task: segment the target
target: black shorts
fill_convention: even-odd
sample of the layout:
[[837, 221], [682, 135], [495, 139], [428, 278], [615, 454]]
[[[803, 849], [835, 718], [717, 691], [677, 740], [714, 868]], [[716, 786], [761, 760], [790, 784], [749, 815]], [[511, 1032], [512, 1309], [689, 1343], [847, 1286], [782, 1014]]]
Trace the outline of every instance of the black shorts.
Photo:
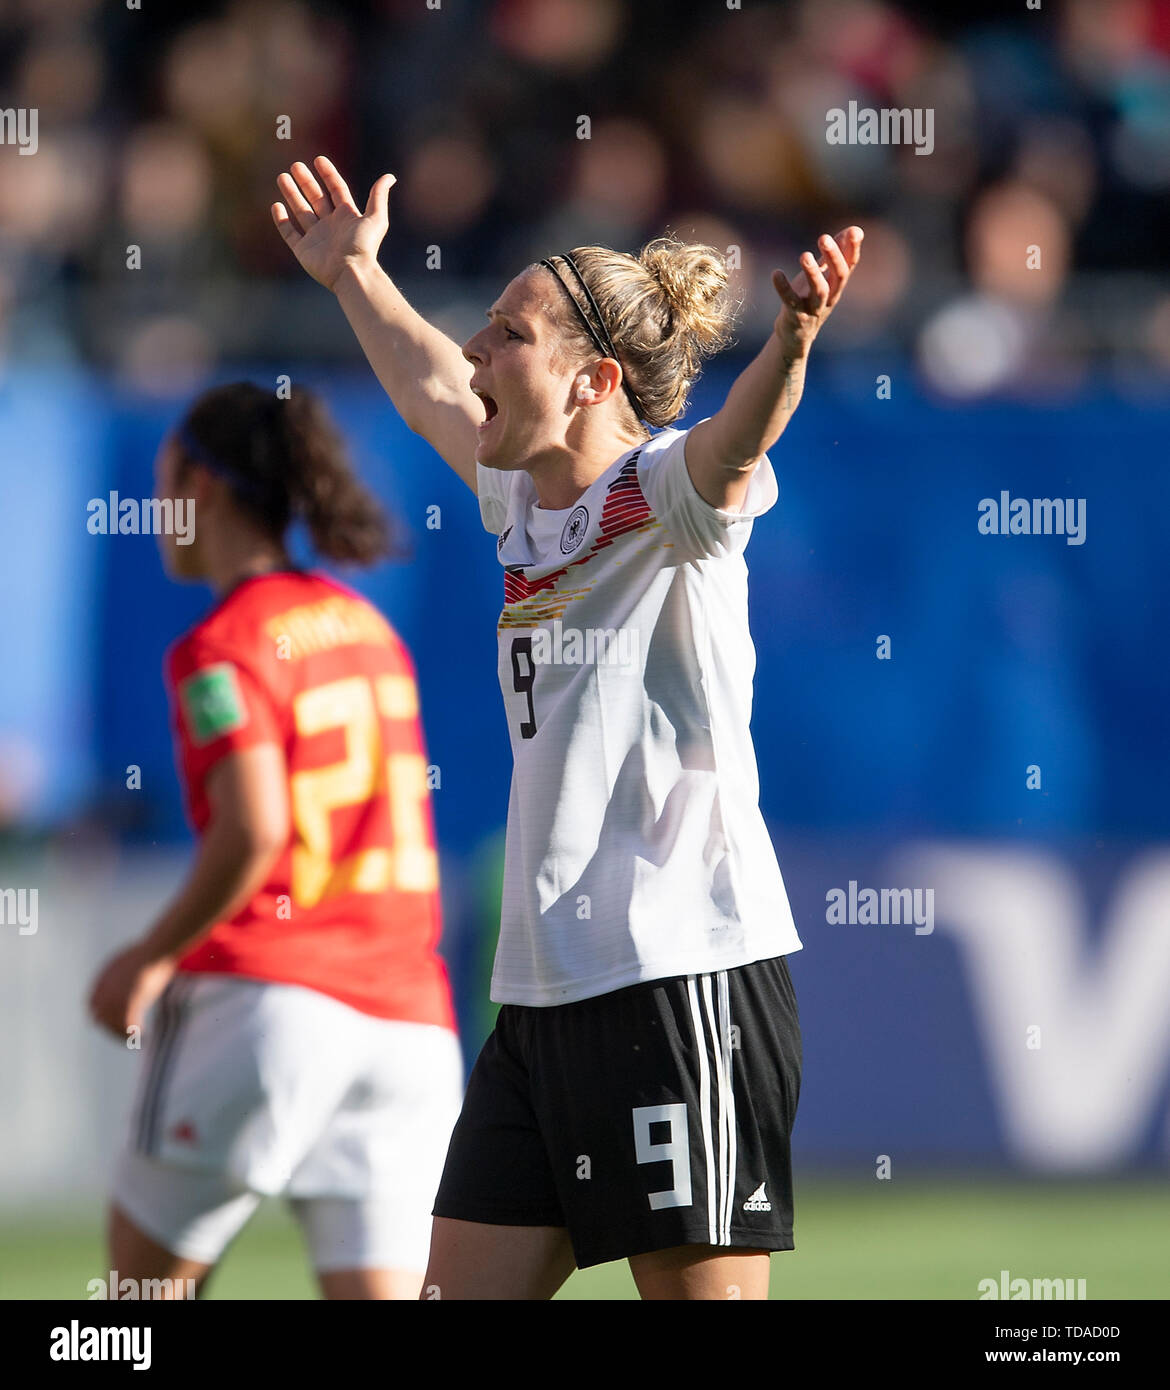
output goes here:
[[461, 1114], [453, 1133], [433, 1215], [491, 1224], [566, 1227], [580, 1268], [691, 1243], [785, 1251], [794, 1248], [790, 1138], [800, 1089], [801, 1043], [795, 994], [783, 956], [725, 971], [650, 981], [570, 1004], [542, 1007], [504, 1005], [472, 1071]]

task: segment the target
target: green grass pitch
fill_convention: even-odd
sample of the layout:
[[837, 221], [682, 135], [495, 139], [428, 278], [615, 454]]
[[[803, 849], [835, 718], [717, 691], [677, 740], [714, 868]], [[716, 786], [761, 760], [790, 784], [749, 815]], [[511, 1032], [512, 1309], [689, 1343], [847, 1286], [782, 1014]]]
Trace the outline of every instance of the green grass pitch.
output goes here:
[[[885, 1182], [808, 1181], [797, 1190], [796, 1251], [773, 1257], [773, 1299], [976, 1299], [979, 1280], [1009, 1270], [1012, 1277], [1086, 1278], [1088, 1299], [1170, 1299], [1170, 1263], [1166, 1251], [1166, 1232], [1170, 1230], [1170, 1186], [1163, 1181], [1041, 1182], [942, 1179], [912, 1176]], [[95, 1210], [68, 1217], [0, 1215], [0, 1299], [87, 1298], [86, 1281], [106, 1275], [101, 1213]], [[296, 1225], [281, 1204], [269, 1202], [228, 1252], [210, 1287], [210, 1298], [298, 1300], [317, 1296]], [[627, 1266], [623, 1262], [574, 1274], [559, 1296], [571, 1299], [618, 1300], [636, 1297]]]

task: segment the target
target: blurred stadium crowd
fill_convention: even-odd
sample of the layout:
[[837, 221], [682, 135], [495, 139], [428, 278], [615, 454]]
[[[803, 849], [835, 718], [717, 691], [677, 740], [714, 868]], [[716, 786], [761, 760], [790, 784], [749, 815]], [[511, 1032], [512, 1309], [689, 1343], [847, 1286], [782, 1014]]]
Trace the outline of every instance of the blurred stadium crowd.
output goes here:
[[[767, 331], [776, 301], [767, 279], [827, 227], [866, 226], [864, 265], [818, 346], [821, 381], [801, 410], [793, 439], [817, 461], [785, 501], [788, 543], [752, 571], [778, 598], [758, 659], [786, 687], [789, 660], [820, 673], [785, 696], [800, 748], [765, 724], [757, 735], [777, 806], [822, 825], [881, 815], [984, 833], [1005, 816], [1002, 764], [1061, 763], [1061, 797], [1012, 801], [1010, 817], [1054, 825], [1163, 826], [1166, 803], [1144, 760], [1164, 747], [1166, 674], [1140, 656], [1146, 625], [1165, 608], [1161, 474], [1162, 415], [1117, 405], [1167, 397], [1170, 378], [1170, 0], [1092, 0], [895, 6], [882, 0], [743, 0], [508, 0], [373, 0], [343, 6], [318, 0], [149, 0], [141, 11], [95, 0], [0, 0], [0, 105], [41, 111], [36, 156], [0, 146], [0, 408], [10, 455], [37, 462], [5, 469], [0, 558], [39, 601], [10, 609], [7, 649], [44, 654], [10, 673], [0, 707], [0, 816], [31, 742], [62, 782], [50, 804], [75, 806], [100, 775], [124, 805], [124, 744], [144, 737], [125, 690], [157, 692], [159, 651], [120, 639], [121, 613], [132, 606], [159, 642], [197, 614], [142, 597], [158, 578], [153, 545], [44, 550], [39, 528], [59, 525], [66, 485], [88, 497], [144, 486], [155, 445], [181, 400], [217, 371], [319, 375], [352, 364], [363, 394], [330, 396], [363, 464], [397, 514], [417, 516], [442, 494], [406, 439], [386, 449], [388, 412], [340, 310], [302, 273], [270, 222], [276, 173], [295, 158], [328, 151], [361, 197], [382, 170], [398, 174], [385, 262], [415, 302], [462, 342], [511, 273], [556, 248], [596, 240], [631, 248], [668, 226], [743, 251], [746, 347]], [[1093, 497], [1090, 547], [996, 550], [975, 532], [975, 502], [1009, 484], [1019, 495]], [[437, 677], [425, 697], [436, 729], [465, 726], [440, 677], [450, 666], [426, 615], [454, 581], [430, 544], [375, 592]], [[825, 113], [849, 103], [934, 109], [934, 149], [828, 144]], [[881, 759], [854, 696], [854, 652], [897, 622], [915, 638], [883, 683]], [[932, 415], [905, 381], [874, 415], [874, 374], [899, 371], [909, 351], [944, 408]], [[96, 630], [94, 715], [79, 711], [74, 646]], [[732, 362], [712, 366], [695, 398], [698, 412], [727, 389]], [[47, 369], [6, 394], [3, 364]], [[487, 680], [484, 739], [500, 736], [495, 691]], [[74, 591], [88, 584], [104, 607], [86, 619]], [[967, 414], [951, 401], [1013, 395]], [[142, 269], [127, 270], [127, 246], [141, 246]], [[939, 765], [964, 770], [940, 785]]]
[[[631, 248], [666, 227], [741, 251], [750, 315], [744, 331], [765, 330], [772, 314], [771, 266], [789, 266], [818, 232], [857, 221], [866, 227], [866, 265], [827, 341], [830, 349], [913, 350], [937, 390], [968, 398], [1009, 386], [1035, 397], [1077, 388], [1094, 361], [1131, 382], [1170, 373], [1170, 0], [1050, 0], [1045, 5], [893, 4], [882, 0], [744, 0], [741, 9], [690, 0], [394, 0], [347, 4], [281, 0], [127, 6], [91, 0], [0, 0], [1, 106], [39, 111], [36, 157], [0, 148], [0, 331], [4, 361], [98, 363], [139, 387], [197, 381], [220, 359], [356, 358], [357, 345], [276, 236], [269, 217], [276, 173], [294, 159], [329, 152], [362, 199], [383, 169], [397, 173], [387, 265], [410, 295], [456, 335], [467, 331], [504, 281], [529, 261], [563, 246], [598, 241]], [[827, 143], [826, 113], [853, 100], [863, 106], [934, 109], [934, 151]], [[129, 245], [141, 246], [141, 270], [126, 269]], [[1041, 247], [1041, 267], [1027, 267], [1026, 246]], [[291, 139], [276, 138], [279, 116], [291, 118]], [[430, 247], [440, 248], [441, 269], [426, 267]], [[590, 139], [578, 139], [580, 115], [590, 117]]]

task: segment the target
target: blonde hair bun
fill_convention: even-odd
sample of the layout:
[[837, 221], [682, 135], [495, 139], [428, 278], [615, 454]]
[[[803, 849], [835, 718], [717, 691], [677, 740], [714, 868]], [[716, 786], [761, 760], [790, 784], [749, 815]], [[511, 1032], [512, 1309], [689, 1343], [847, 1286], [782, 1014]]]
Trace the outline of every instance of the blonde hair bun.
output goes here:
[[[636, 257], [601, 246], [577, 247], [570, 253], [592, 296], [620, 360], [628, 386], [635, 395], [643, 421], [664, 428], [683, 414], [691, 387], [705, 359], [728, 343], [737, 306], [729, 290], [727, 269], [720, 254], [708, 245], [684, 243], [672, 237], [661, 237], [649, 242]], [[557, 277], [578, 308], [576, 318], [561, 292], [551, 306], [564, 332], [567, 351], [583, 360], [596, 353], [596, 346], [580, 321], [592, 322], [591, 309], [569, 276]]]
[[725, 262], [717, 251], [704, 244], [681, 242], [670, 236], [650, 241], [639, 254], [638, 261], [660, 286], [669, 304], [676, 331], [685, 333], [694, 345], [697, 367], [701, 359], [721, 349], [729, 341], [735, 309], [731, 299]]

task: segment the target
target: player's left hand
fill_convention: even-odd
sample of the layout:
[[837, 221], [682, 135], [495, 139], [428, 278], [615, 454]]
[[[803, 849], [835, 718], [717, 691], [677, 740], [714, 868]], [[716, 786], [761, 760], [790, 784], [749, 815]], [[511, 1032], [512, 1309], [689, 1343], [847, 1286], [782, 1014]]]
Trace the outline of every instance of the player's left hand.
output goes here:
[[98, 1024], [124, 1042], [131, 1027], [140, 1027], [146, 1014], [172, 977], [175, 967], [173, 961], [149, 959], [141, 943], [136, 943], [112, 956], [100, 971], [91, 989], [89, 1004], [91, 1015]]
[[859, 226], [850, 226], [833, 237], [822, 235], [818, 242], [822, 257], [820, 261], [809, 251], [800, 257], [801, 272], [792, 283], [778, 268], [772, 275], [773, 284], [782, 301], [782, 308], [774, 327], [788, 357], [796, 357], [806, 352], [839, 299], [852, 272], [858, 263], [864, 234]]

